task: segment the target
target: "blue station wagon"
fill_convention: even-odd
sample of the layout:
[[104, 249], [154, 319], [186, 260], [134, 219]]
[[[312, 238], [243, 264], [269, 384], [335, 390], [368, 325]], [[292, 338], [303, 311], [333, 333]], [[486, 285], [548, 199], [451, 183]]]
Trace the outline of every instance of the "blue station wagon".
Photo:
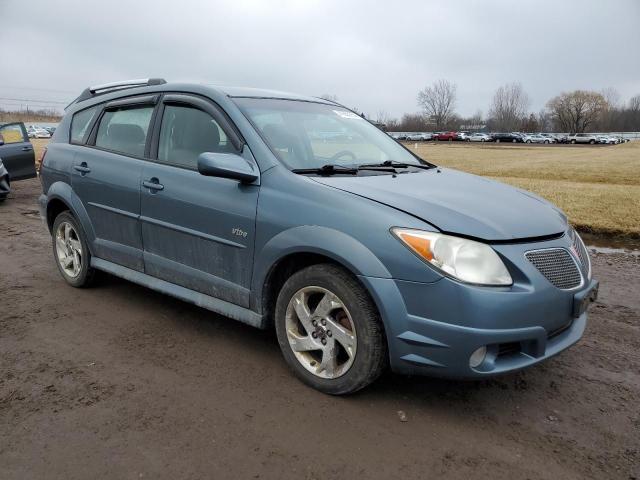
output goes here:
[[73, 287], [86, 287], [99, 269], [259, 328], [274, 328], [285, 360], [302, 382], [329, 394], [347, 394], [369, 385], [388, 365], [394, 372], [478, 380], [528, 367], [557, 354], [579, 340], [585, 330], [588, 304], [597, 296], [598, 282], [592, 278], [589, 256], [583, 242], [559, 209], [532, 193], [426, 162], [356, 113], [332, 101], [273, 91], [167, 83], [161, 79], [146, 79], [89, 87], [69, 106], [44, 155], [41, 170], [40, 212], [52, 236], [53, 254], [62, 277]]

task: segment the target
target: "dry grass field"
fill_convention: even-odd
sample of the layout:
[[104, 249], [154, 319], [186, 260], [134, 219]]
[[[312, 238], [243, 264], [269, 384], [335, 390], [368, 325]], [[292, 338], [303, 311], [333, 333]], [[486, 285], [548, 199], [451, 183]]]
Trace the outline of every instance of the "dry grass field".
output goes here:
[[633, 142], [622, 145], [598, 147], [582, 146], [526, 146], [522, 145], [514, 146], [487, 144], [449, 143], [418, 143], [410, 143], [406, 146], [422, 157], [438, 165], [489, 177], [536, 193], [556, 204], [565, 211], [574, 225], [581, 231], [612, 236], [640, 238], [640, 142]]
[[[422, 157], [439, 165], [493, 178], [536, 193], [560, 206], [579, 230], [600, 235], [634, 238], [640, 238], [640, 142], [632, 142], [623, 145], [599, 147], [581, 146], [516, 146], [485, 144], [453, 143], [417, 143], [408, 143], [408, 147]], [[33, 139], [37, 160], [48, 140]]]

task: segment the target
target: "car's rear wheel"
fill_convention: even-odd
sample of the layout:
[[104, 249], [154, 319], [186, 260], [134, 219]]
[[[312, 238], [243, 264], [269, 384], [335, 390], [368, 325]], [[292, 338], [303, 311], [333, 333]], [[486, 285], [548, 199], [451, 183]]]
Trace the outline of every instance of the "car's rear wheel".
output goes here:
[[499, 138], [495, 140], [496, 143], [500, 143], [501, 141]]
[[593, 140], [591, 140], [588, 142], [592, 145], [595, 144], [595, 140], [591, 139]]
[[329, 264], [320, 264], [308, 267], [294, 274], [286, 281], [279, 294], [276, 305], [275, 323], [278, 340], [285, 359], [298, 378], [308, 385], [325, 393], [336, 395], [352, 393], [367, 386], [379, 376], [385, 366], [387, 354], [383, 327], [375, 305], [367, 292], [355, 278], [342, 268]]
[[52, 240], [54, 256], [58, 268], [65, 281], [72, 286], [77, 287], [84, 287], [89, 285], [93, 279], [96, 271], [90, 266], [91, 256], [89, 251], [84, 233], [78, 222], [70, 212], [66, 211], [59, 214], [54, 221], [52, 233]]

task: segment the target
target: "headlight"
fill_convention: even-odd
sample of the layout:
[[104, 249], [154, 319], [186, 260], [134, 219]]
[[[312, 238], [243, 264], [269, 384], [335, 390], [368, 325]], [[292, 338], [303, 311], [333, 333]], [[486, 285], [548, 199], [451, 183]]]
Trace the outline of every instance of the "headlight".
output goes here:
[[452, 236], [413, 229], [397, 228], [391, 228], [392, 232], [399, 240], [420, 257], [447, 275], [468, 283], [484, 285], [501, 286], [511, 285], [513, 281], [503, 262], [491, 247], [483, 243]]

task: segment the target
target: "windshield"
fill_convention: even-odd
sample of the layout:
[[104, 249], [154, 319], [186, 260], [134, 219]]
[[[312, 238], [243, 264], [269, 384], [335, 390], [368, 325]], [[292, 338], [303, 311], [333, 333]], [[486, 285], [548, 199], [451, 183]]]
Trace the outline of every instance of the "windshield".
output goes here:
[[411, 154], [392, 138], [358, 115], [342, 107], [318, 103], [279, 99], [235, 98], [235, 102], [265, 140], [274, 154], [284, 165], [293, 170], [318, 168], [328, 165], [355, 167], [365, 164], [376, 164], [388, 161], [419, 165], [429, 165]]

